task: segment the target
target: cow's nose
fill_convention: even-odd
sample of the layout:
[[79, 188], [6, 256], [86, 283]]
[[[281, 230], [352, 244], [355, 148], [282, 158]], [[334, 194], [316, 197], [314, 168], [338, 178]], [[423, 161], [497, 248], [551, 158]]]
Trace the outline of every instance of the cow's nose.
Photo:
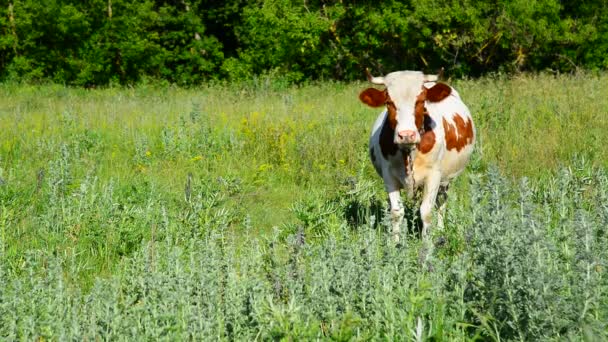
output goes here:
[[416, 131], [412, 130], [401, 130], [403, 131], [399, 131], [398, 134], [399, 138], [407, 142], [411, 142], [415, 141], [416, 137]]

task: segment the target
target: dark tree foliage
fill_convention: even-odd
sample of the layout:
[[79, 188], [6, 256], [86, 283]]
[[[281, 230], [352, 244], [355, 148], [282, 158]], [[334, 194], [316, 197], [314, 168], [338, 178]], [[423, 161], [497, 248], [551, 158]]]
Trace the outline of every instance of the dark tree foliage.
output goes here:
[[245, 1], [241, 0], [214, 1], [210, 0], [45, 0], [2, 0], [0, 4], [0, 80], [45, 80], [76, 85], [91, 86], [113, 83], [130, 84], [146, 78], [160, 79], [182, 85], [199, 84], [211, 79], [238, 80], [269, 72], [295, 82], [313, 79], [331, 79], [346, 80], [361, 79], [363, 68], [370, 67], [376, 74], [405, 69], [432, 71], [444, 67], [448, 74], [477, 76], [490, 72], [507, 72], [552, 70], [566, 72], [578, 69], [606, 69], [608, 65], [608, 3], [603, 1], [519, 0], [447, 0], [443, 2], [426, 1], [266, 0]]

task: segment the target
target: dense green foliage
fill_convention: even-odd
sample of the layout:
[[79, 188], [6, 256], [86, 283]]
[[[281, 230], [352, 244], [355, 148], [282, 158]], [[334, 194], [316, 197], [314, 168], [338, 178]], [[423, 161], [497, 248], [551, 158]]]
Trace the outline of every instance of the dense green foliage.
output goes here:
[[366, 84], [322, 84], [293, 87], [262, 78], [238, 85], [184, 89], [142, 84], [136, 87], [93, 90], [60, 86], [0, 85], [0, 238], [0, 340], [88, 340], [279, 339], [406, 339], [597, 340], [607, 340], [608, 308], [608, 151], [603, 144], [608, 140], [608, 98], [601, 92], [608, 75], [581, 74], [573, 76], [530, 76], [460, 81], [455, 85], [473, 112], [479, 136], [476, 152], [466, 172], [451, 186], [445, 231], [432, 233], [436, 246], [428, 264], [421, 264], [422, 242], [413, 234], [399, 247], [389, 242], [386, 194], [367, 157], [368, 132], [378, 112], [359, 103], [356, 95]]
[[329, 0], [295, 1], [291, 0], [225, 1], [198, 0], [178, 1], [154, 0], [94, 0], [85, 2], [69, 0], [7, 0], [0, 5], [0, 79], [27, 80], [49, 79], [55, 82], [88, 86], [112, 83], [132, 84], [146, 78], [160, 79], [181, 85], [198, 84], [210, 79], [247, 79], [265, 73], [291, 81], [318, 79], [352, 80], [361, 78], [363, 68], [368, 67], [379, 73], [405, 69], [435, 71], [443, 66], [449, 75], [478, 75], [496, 71], [545, 70], [569, 71], [577, 68], [604, 69], [608, 68], [608, 4], [604, 1], [563, 2], [558, 0], [476, 1], [341, 1]]

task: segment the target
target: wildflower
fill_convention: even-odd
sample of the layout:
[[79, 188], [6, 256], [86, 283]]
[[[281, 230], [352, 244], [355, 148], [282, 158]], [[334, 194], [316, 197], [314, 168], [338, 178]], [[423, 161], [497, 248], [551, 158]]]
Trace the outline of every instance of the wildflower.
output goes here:
[[269, 169], [272, 169], [272, 165], [268, 164], [263, 164], [258, 167], [258, 171], [261, 172], [265, 171]]

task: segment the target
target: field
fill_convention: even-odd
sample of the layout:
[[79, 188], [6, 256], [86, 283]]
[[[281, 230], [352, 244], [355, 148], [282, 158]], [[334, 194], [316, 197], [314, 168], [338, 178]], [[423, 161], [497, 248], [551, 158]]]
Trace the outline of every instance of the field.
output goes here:
[[367, 155], [368, 132], [378, 112], [359, 103], [356, 95], [368, 84], [320, 83], [295, 87], [263, 77], [242, 84], [219, 84], [190, 89], [146, 83], [130, 88], [80, 89], [54, 85], [0, 84], [0, 340], [300, 340], [323, 339], [350, 340], [608, 340], [608, 118], [607, 73], [573, 75], [525, 75], [508, 78], [500, 76], [452, 82], [472, 111], [479, 136], [476, 152], [466, 172], [451, 186], [445, 231], [432, 231], [436, 247], [428, 265], [419, 263], [421, 241], [412, 234], [400, 247], [391, 244], [387, 232], [386, 201], [381, 180], [376, 176]]

